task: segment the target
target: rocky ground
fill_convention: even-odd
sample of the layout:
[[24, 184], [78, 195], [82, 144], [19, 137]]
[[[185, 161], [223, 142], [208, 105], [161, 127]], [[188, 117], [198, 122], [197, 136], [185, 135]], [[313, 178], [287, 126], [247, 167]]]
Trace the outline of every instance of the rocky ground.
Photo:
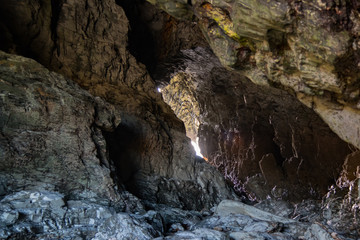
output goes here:
[[294, 239], [321, 240], [356, 239], [350, 234], [338, 233], [321, 220], [318, 203], [310, 201], [295, 205], [279, 201], [265, 201], [254, 206], [247, 205], [239, 201], [225, 200], [210, 210], [196, 211], [188, 211], [163, 205], [147, 203], [143, 204], [137, 198], [125, 192], [121, 195], [125, 198], [131, 199], [132, 205], [136, 203], [136, 207], [124, 212], [119, 210], [119, 206], [102, 204], [94, 199], [80, 200], [66, 200], [63, 194], [55, 192], [20, 191], [6, 196], [0, 200], [0, 239], [7, 239], [91, 239], [97, 240], [122, 239], [136, 239], [140, 240], [151, 239], [174, 239], [179, 240], [183, 239], [224, 240], [230, 239], [237, 240], [289, 240]]

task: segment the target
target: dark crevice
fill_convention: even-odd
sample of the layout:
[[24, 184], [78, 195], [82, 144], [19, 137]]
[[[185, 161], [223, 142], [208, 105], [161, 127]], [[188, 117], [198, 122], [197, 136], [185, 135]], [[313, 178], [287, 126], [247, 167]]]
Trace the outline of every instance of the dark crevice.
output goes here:
[[277, 162], [277, 165], [281, 168], [286, 159], [282, 156], [280, 147], [273, 141], [272, 144], [273, 150], [272, 154], [273, 154]]
[[[150, 73], [154, 70], [157, 62], [156, 57], [156, 52], [157, 48], [156, 46], [156, 42], [152, 33], [142, 15], [144, 14], [141, 7], [150, 3], [148, 3], [143, 0], [116, 0], [116, 3], [121, 6], [124, 10], [127, 17], [129, 21], [130, 27], [128, 35], [128, 48], [130, 52], [137, 60], [145, 65]], [[143, 8], [146, 9], [146, 7]]]
[[50, 24], [51, 29], [51, 33], [52, 39], [55, 44], [54, 44], [56, 47], [57, 35], [57, 30], [56, 32], [58, 22], [61, 9], [62, 5], [62, 1], [58, 0], [51, 0], [51, 9], [52, 13], [51, 18], [51, 26]]
[[270, 49], [273, 53], [277, 54], [281, 54], [285, 51], [284, 50], [290, 49], [287, 42], [287, 39], [284, 33], [280, 31], [272, 29], [271, 29], [267, 31], [267, 37], [269, 44]]
[[20, 35], [23, 34], [23, 30], [18, 28], [23, 27], [17, 25], [17, 20], [18, 16], [13, 12], [11, 10], [15, 7], [13, 2], [11, 1], [0, 0], [0, 32], [1, 30], [0, 39], [0, 50], [10, 53], [17, 54], [27, 57], [33, 57], [33, 53], [31, 51], [30, 46], [29, 48], [30, 43], [29, 39], [33, 37], [32, 35], [24, 38]]
[[124, 184], [129, 192], [136, 192], [136, 189], [129, 189], [129, 183], [134, 175], [138, 172], [140, 168], [140, 164], [142, 148], [142, 134], [140, 131], [138, 126], [136, 126], [129, 121], [125, 121], [122, 123], [112, 132], [102, 130], [102, 133], [106, 141], [107, 151], [110, 163], [113, 167], [113, 175], [116, 175], [112, 178], [117, 182], [118, 186]]

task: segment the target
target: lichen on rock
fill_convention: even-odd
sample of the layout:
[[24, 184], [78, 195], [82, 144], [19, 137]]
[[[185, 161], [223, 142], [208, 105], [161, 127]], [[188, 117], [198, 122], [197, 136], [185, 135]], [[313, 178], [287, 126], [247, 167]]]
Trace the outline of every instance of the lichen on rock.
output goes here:
[[[357, 117], [359, 97], [357, 93], [359, 78], [359, 64], [358, 31], [356, 31], [359, 21], [359, 13], [355, 3], [324, 1], [307, 2], [278, 0], [274, 1], [246, 1], [238, 0], [236, 1], [196, 1], [193, 5], [192, 10], [210, 46], [223, 65], [228, 68], [239, 72], [257, 84], [275, 86], [293, 92], [316, 98], [320, 101], [343, 106], [343, 114], [352, 115], [349, 120]], [[343, 140], [359, 147], [359, 125], [350, 122], [353, 134], [345, 134], [335, 112], [330, 110], [319, 114]], [[174, 15], [175, 8], [167, 12]]]

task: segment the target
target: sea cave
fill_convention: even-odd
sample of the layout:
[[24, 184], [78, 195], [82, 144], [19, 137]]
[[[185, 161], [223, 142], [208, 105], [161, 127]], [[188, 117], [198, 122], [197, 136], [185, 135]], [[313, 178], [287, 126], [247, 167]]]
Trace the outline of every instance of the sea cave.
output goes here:
[[0, 0], [0, 239], [128, 240], [137, 239], [177, 240], [188, 239], [221, 240], [343, 240], [360, 239], [360, 3], [356, 0], [104, 0]]

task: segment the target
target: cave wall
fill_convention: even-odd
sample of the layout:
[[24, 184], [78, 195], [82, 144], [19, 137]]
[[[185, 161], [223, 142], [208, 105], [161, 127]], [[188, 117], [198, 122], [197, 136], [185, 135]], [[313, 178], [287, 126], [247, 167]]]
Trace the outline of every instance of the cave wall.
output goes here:
[[[307, 197], [319, 198], [340, 174], [336, 184], [343, 189], [332, 186], [324, 200], [323, 211], [326, 224], [340, 231], [345, 229], [356, 237], [359, 215], [359, 151], [351, 143], [359, 148], [358, 115], [358, 53], [359, 7], [356, 1], [210, 1], [149, 1], [167, 12], [163, 12], [142, 1], [119, 0], [115, 1], [32, 0], [10, 1], [0, 0], [0, 49], [0, 55], [0, 237], [17, 239], [32, 238], [39, 234], [48, 238], [95, 236], [99, 239], [143, 233], [146, 239], [160, 236], [168, 227], [161, 217], [182, 218], [208, 216], [209, 212], [198, 213], [167, 209], [158, 203], [177, 208], [203, 210], [226, 198], [236, 198], [218, 171], [196, 156], [184, 131], [195, 141], [198, 136], [205, 157], [222, 172], [239, 193], [248, 191], [247, 196], [254, 199], [287, 198], [295, 202]], [[144, 204], [158, 210], [146, 212]], [[172, 109], [162, 99], [157, 87], [162, 88], [162, 96]], [[325, 123], [345, 141], [340, 140]], [[324, 123], [312, 110], [323, 118]], [[175, 116], [174, 111], [185, 125]], [[307, 106], [301, 105], [296, 98]]]
[[213, 51], [220, 61], [222, 65], [234, 71], [238, 71], [256, 84], [272, 86], [296, 93], [298, 99], [311, 108], [322, 118], [339, 137], [355, 146], [360, 148], [359, 113], [359, 28], [360, 24], [359, 5], [356, 1], [335, 1], [331, 0], [311, 1], [290, 1], [286, 0], [268, 1], [261, 0], [251, 1], [244, 0], [224, 1], [205, 1], [201, 0], [184, 2], [178, 1], [148, 0], [153, 4], [179, 19], [195, 19]]
[[189, 136], [198, 137], [202, 153], [209, 161], [223, 172], [226, 178], [234, 184], [237, 190], [252, 192], [251, 196], [255, 199], [263, 199], [267, 197], [288, 199], [318, 198], [325, 194], [330, 186], [334, 184], [339, 175], [346, 156], [356, 150], [336, 136], [331, 130], [313, 111], [302, 104], [293, 96], [285, 91], [253, 84], [245, 77], [240, 74], [231, 72], [224, 68], [210, 50], [202, 48], [197, 48], [192, 50], [184, 50], [173, 60], [179, 68], [173, 72], [174, 76], [168, 85], [162, 89], [163, 98], [173, 108], [175, 112], [184, 122], [190, 132]]
[[[278, 1], [274, 3], [234, 1], [226, 4], [221, 1], [211, 3], [200, 1], [176, 4], [151, 1], [177, 18], [172, 17], [140, 1], [88, 1], [84, 2], [64, 1], [38, 1], [2, 2], [0, 26], [4, 33], [1, 38], [1, 49], [34, 58], [45, 66], [74, 80], [93, 95], [98, 96], [115, 105], [122, 114], [123, 122], [115, 128], [101, 128], [106, 141], [119, 142], [119, 148], [109, 143], [110, 158], [119, 162], [123, 159], [132, 159], [129, 163], [115, 163], [112, 171], [120, 173], [119, 181], [134, 189], [143, 189], [147, 181], [154, 181], [158, 187], [163, 178], [194, 179], [193, 167], [181, 164], [188, 159], [196, 159], [184, 134], [184, 127], [154, 89], [164, 86], [170, 77], [188, 85], [186, 91], [179, 91], [179, 97], [188, 96], [189, 107], [180, 108], [184, 113], [180, 118], [190, 117], [192, 124], [186, 124], [188, 134], [193, 140], [199, 134], [203, 153], [233, 181], [240, 180], [238, 187], [250, 177], [261, 173], [265, 179], [255, 180], [273, 186], [285, 182], [301, 186], [307, 194], [313, 189], [322, 194], [328, 185], [336, 179], [346, 154], [351, 151], [347, 145], [335, 138], [313, 113], [299, 105], [292, 96], [282, 90], [274, 90], [265, 86], [277, 87], [292, 92], [306, 105], [316, 111], [341, 138], [357, 146], [357, 122], [358, 116], [356, 108], [356, 70], [347, 84], [336, 85], [336, 77], [341, 78], [346, 68], [336, 68], [340, 56], [347, 54], [356, 62], [357, 49], [348, 53], [343, 49], [355, 40], [357, 23], [356, 6], [352, 4], [313, 4]], [[346, 21], [337, 29], [329, 28], [324, 31], [310, 24], [314, 20], [309, 11], [321, 14], [331, 27], [334, 21]], [[332, 36], [328, 42], [323, 41], [325, 52], [316, 52], [309, 35], [311, 31], [320, 31], [319, 36]], [[224, 68], [220, 66], [216, 58], [205, 50], [179, 52], [196, 47], [207, 48], [208, 43]], [[310, 75], [319, 81], [317, 73], [333, 78], [322, 78], [323, 83], [313, 84], [306, 82]], [[340, 15], [331, 20], [329, 14], [337, 9], [343, 12], [341, 8], [345, 9], [347, 19]], [[155, 193], [157, 188], [151, 189], [135, 193], [148, 197]], [[327, 144], [338, 153], [334, 158], [332, 152], [321, 148]], [[353, 89], [351, 101], [341, 101], [347, 97], [348, 89]], [[163, 95], [165, 100], [177, 102], [177, 97]], [[250, 84], [247, 79], [264, 86], [258, 88]], [[145, 42], [155, 51], [140, 46]], [[297, 64], [302, 55], [305, 65]], [[261, 7], [266, 7], [270, 13], [264, 12]], [[296, 60], [294, 66], [290, 64], [292, 58]], [[280, 195], [289, 194], [279, 189]], [[259, 20], [260, 13], [264, 14], [264, 19]], [[148, 42], [140, 36], [150, 37]], [[244, 5], [250, 7], [246, 13]], [[327, 164], [324, 159], [332, 159]], [[319, 65], [320, 58], [325, 62]], [[224, 170], [230, 164], [230, 170]]]
[[[156, 85], [143, 64], [137, 61], [129, 50], [128, 35], [129, 23], [123, 8], [112, 1], [41, 1], [1, 1], [1, 27], [3, 34], [1, 40], [1, 50], [33, 58], [49, 69], [61, 74], [74, 81], [91, 94], [100, 98], [112, 105], [121, 116], [121, 121], [111, 127], [103, 124], [95, 132], [102, 143], [109, 141], [100, 151], [99, 158], [108, 156], [108, 167], [114, 181], [142, 198], [155, 202], [166, 203], [186, 208], [199, 208], [208, 207], [226, 197], [231, 197], [231, 192], [225, 185], [220, 174], [213, 171], [211, 166], [197, 160], [189, 140], [185, 135], [184, 125], [162, 100], [160, 94], [156, 92]], [[188, 194], [197, 196], [197, 201], [189, 201]], [[81, 109], [89, 115], [96, 114], [86, 109]], [[3, 156], [1, 161], [9, 161], [9, 156]], [[112, 114], [103, 118], [117, 119]], [[34, 154], [30, 159], [38, 159]], [[26, 64], [20, 68], [26, 69]], [[76, 157], [74, 161], [82, 160]], [[219, 181], [213, 181], [214, 176]], [[123, 176], [116, 177], [117, 173]], [[25, 180], [30, 180], [23, 176]]]
[[99, 98], [94, 97], [79, 87], [70, 80], [51, 72], [33, 60], [1, 52], [1, 112], [0, 116], [1, 142], [0, 168], [1, 174], [2, 196], [19, 190], [57, 191], [74, 196], [95, 193], [100, 197], [107, 198], [112, 201], [119, 201], [119, 195], [116, 190], [117, 186], [110, 176], [109, 160], [106, 156], [100, 157], [100, 151], [106, 151], [106, 146], [99, 147], [103, 138], [99, 131], [100, 127], [113, 128], [121, 122], [120, 112], [111, 105]]

